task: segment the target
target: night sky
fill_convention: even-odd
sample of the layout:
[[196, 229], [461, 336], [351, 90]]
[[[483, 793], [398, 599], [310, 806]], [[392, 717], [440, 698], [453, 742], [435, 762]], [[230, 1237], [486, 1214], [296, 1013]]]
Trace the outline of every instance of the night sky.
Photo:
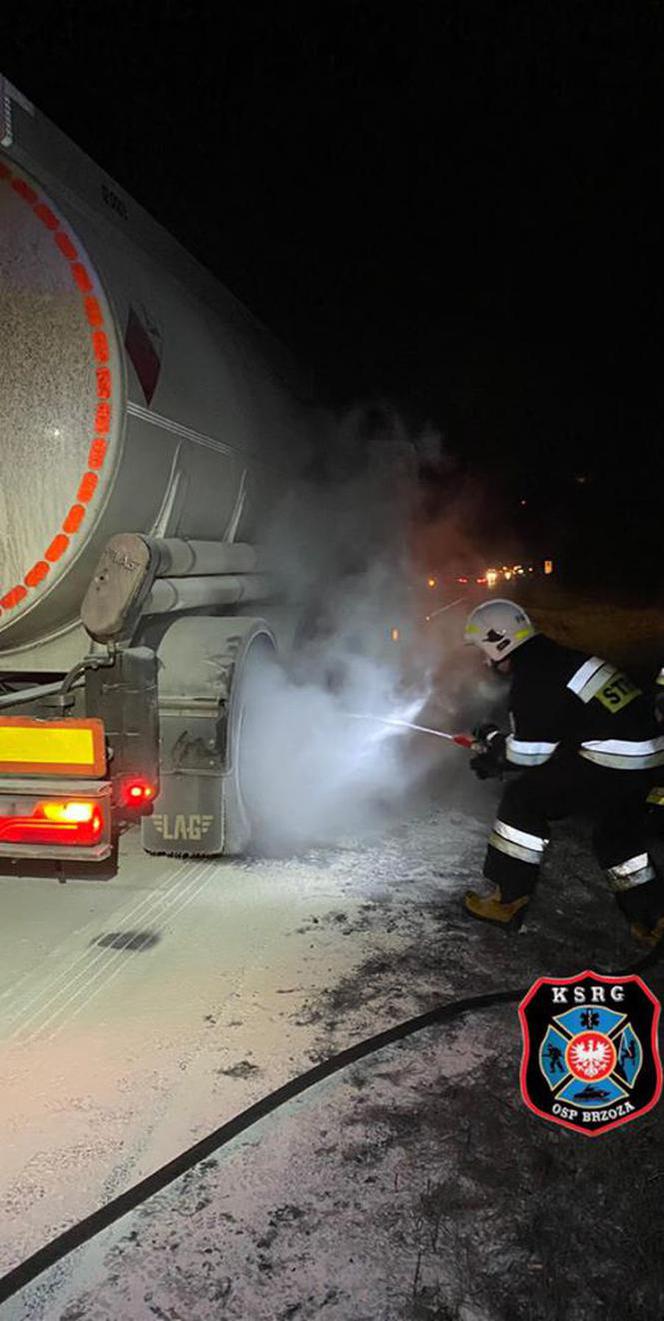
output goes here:
[[370, 394], [391, 395], [414, 422], [435, 421], [456, 461], [445, 479], [485, 481], [507, 522], [534, 549], [545, 540], [574, 576], [602, 577], [651, 592], [661, 580], [661, 511], [664, 498], [661, 241], [664, 206], [664, 8], [658, 3], [421, 3], [251, 4], [203, 5], [167, 0], [160, 4], [59, 5], [38, 16], [36, 6], [15, 7], [3, 42], [2, 71], [136, 197], [314, 368], [324, 390], [339, 403]]

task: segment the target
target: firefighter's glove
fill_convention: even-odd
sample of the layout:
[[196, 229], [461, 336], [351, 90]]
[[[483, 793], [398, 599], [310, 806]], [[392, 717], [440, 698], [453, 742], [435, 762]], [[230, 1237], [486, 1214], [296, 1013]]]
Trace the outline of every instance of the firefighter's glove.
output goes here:
[[[477, 754], [470, 759], [470, 767], [480, 780], [501, 776], [505, 767], [505, 736], [494, 726], [482, 726], [473, 732], [475, 740], [472, 750]], [[490, 730], [485, 737], [479, 739], [478, 735], [486, 730]]]
[[472, 749], [475, 753], [480, 755], [488, 752], [496, 737], [501, 735], [498, 726], [493, 723], [483, 723], [474, 727], [472, 731]]

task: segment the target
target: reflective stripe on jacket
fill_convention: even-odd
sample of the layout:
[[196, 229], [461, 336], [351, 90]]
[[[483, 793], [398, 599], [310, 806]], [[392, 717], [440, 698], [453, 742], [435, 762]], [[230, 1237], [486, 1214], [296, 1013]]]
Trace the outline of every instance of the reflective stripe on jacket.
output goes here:
[[647, 769], [657, 767], [664, 764], [664, 735], [651, 739], [639, 742], [623, 740], [595, 740], [582, 743], [579, 750], [581, 756], [600, 765], [620, 769]]
[[[652, 702], [631, 678], [612, 663], [598, 656], [590, 656], [562, 646], [538, 633], [512, 653], [513, 675], [510, 697], [510, 716], [512, 732], [506, 739], [505, 752], [508, 763], [520, 768], [538, 767], [562, 753], [574, 753], [599, 766], [610, 769], [647, 770], [664, 764], [664, 735], [652, 708]], [[664, 667], [660, 678], [664, 686]]]
[[506, 742], [505, 754], [508, 762], [524, 767], [541, 765], [548, 761], [560, 744], [556, 742], [537, 742], [517, 739], [515, 735], [508, 735]]

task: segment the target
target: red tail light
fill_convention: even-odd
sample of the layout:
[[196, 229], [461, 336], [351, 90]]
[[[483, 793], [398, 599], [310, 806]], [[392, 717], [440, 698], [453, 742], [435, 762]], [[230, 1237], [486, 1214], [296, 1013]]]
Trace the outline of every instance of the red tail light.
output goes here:
[[74, 845], [89, 847], [98, 843], [102, 835], [104, 824], [102, 808], [98, 802], [81, 800], [39, 801], [29, 815], [0, 815], [0, 843], [9, 844]]
[[153, 783], [145, 779], [138, 778], [123, 783], [120, 790], [120, 797], [122, 806], [136, 810], [144, 809], [152, 803], [157, 793], [157, 788]]

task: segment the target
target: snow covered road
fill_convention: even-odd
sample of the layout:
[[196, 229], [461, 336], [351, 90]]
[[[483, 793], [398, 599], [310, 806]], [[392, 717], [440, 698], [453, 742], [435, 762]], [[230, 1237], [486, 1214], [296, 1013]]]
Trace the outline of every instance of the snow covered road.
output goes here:
[[[390, 905], [408, 872], [418, 898], [439, 888], [433, 873], [439, 845], [434, 831], [428, 859], [410, 857], [402, 834], [372, 845], [311, 853], [300, 859], [186, 862], [145, 856], [134, 833], [125, 838], [120, 876], [108, 883], [70, 882], [65, 886], [37, 879], [2, 879], [4, 947], [0, 979], [0, 1121], [5, 1138], [0, 1187], [0, 1264], [5, 1270], [54, 1233], [165, 1160], [200, 1134], [308, 1063], [315, 1025], [306, 1022], [305, 1006], [373, 953], [390, 948], [389, 922], [382, 932], [366, 920], [378, 905]], [[469, 844], [460, 823], [457, 850]]]
[[[2, 880], [5, 944], [0, 977], [0, 1120], [4, 1137], [0, 1190], [0, 1264], [5, 1271], [37, 1247], [320, 1058], [445, 999], [524, 981], [586, 959], [590, 929], [602, 964], [623, 964], [627, 945], [598, 878], [590, 878], [578, 837], [562, 835], [537, 913], [514, 940], [468, 922], [459, 912], [459, 897], [480, 868], [493, 794], [455, 775], [380, 838], [286, 859], [195, 863], [146, 857], [129, 835], [118, 880], [103, 884]], [[480, 1281], [466, 1287], [460, 1262], [479, 1222], [492, 1224], [498, 1198], [521, 1196], [506, 1173], [516, 1124], [520, 1144], [533, 1132], [535, 1175], [541, 1147], [562, 1151], [569, 1136], [534, 1121], [520, 1102], [516, 1080], [519, 1050], [516, 1016], [504, 1008], [490, 1018], [404, 1046], [323, 1087], [240, 1141], [220, 1160], [194, 1172], [0, 1308], [0, 1321], [104, 1321], [112, 1317], [202, 1321], [212, 1318], [327, 1318], [338, 1321], [457, 1315], [465, 1321], [504, 1316], [496, 1255]], [[500, 1075], [501, 1151], [494, 1165], [469, 1142], [472, 1125], [491, 1134], [496, 1114], [492, 1088]], [[510, 1258], [528, 1281], [539, 1260], [520, 1242]], [[482, 1166], [457, 1170], [472, 1157]]]

